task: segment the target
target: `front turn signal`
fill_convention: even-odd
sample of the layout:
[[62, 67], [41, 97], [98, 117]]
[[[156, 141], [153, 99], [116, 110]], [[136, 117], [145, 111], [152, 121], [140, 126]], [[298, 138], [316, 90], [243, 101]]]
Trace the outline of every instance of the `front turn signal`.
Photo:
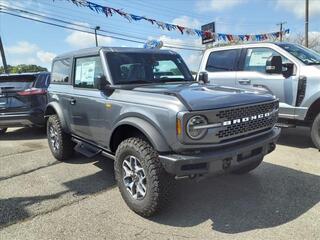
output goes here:
[[181, 120], [177, 118], [176, 121], [176, 131], [177, 135], [181, 135], [182, 133]]

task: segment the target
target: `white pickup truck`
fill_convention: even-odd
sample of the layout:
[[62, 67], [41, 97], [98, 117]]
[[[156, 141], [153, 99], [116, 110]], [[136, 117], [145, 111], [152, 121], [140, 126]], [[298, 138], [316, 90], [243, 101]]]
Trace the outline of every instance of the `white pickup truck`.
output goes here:
[[208, 81], [213, 84], [242, 88], [259, 89], [271, 92], [280, 100], [279, 125], [286, 127], [292, 127], [300, 125], [305, 126], [310, 126], [312, 139], [315, 146], [320, 149], [320, 54], [302, 46], [290, 43], [253, 43], [249, 44], [218, 47], [206, 50], [202, 59], [198, 76], [198, 80]]

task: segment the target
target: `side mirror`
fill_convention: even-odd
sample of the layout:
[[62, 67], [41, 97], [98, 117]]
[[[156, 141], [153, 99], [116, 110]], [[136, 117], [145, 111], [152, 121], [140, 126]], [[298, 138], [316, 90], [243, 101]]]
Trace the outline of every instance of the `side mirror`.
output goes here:
[[207, 83], [209, 82], [208, 75], [208, 73], [206, 72], [200, 72], [198, 76], [198, 81], [201, 81], [206, 84]]
[[269, 58], [266, 63], [266, 73], [275, 74], [282, 74], [282, 60], [281, 56], [273, 56]]
[[294, 76], [294, 64], [292, 63], [287, 63], [283, 64], [284, 69], [283, 72], [283, 76], [286, 78], [288, 78], [292, 76], [293, 74]]
[[99, 90], [107, 89], [106, 88], [106, 86], [110, 83], [105, 79], [107, 78], [103, 75], [101, 75], [97, 76], [94, 80], [94, 87]]

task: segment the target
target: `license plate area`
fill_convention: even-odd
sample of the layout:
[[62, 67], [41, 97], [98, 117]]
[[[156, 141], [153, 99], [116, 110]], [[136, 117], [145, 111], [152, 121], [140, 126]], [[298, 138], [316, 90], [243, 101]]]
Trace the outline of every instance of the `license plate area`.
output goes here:
[[258, 147], [260, 148], [257, 148], [253, 150], [249, 151], [239, 154], [238, 153], [237, 160], [239, 162], [240, 162], [252, 157], [256, 156], [262, 153], [263, 148], [262, 147]]

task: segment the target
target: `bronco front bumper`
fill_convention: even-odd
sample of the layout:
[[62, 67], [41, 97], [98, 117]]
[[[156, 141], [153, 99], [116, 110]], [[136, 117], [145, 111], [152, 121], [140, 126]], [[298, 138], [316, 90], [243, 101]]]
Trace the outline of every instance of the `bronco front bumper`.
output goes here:
[[259, 161], [266, 155], [274, 150], [281, 131], [279, 128], [273, 128], [269, 133], [249, 140], [232, 145], [217, 149], [203, 150], [195, 151], [191, 153], [181, 154], [174, 153], [159, 156], [162, 163], [166, 171], [171, 174], [177, 176], [199, 175], [210, 174], [219, 174], [237, 169], [254, 162]]

